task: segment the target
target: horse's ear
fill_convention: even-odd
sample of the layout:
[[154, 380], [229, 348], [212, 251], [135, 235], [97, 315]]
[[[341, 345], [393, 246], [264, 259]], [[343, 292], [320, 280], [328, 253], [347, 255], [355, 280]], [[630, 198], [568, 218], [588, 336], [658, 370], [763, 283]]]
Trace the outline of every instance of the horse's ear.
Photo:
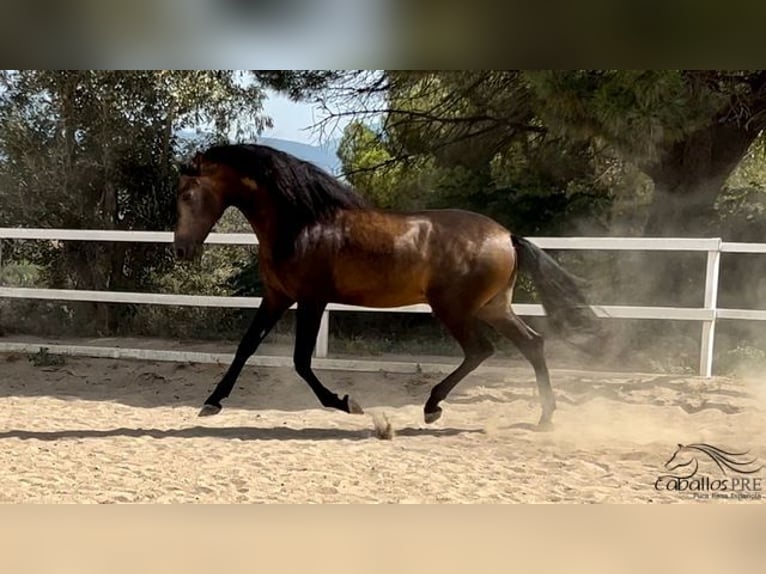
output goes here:
[[191, 176], [195, 175], [194, 173], [194, 169], [191, 164], [187, 162], [183, 162], [180, 161], [176, 163], [179, 174], [183, 176]]
[[187, 176], [198, 176], [201, 174], [201, 170], [203, 161], [203, 153], [197, 152], [190, 161], [186, 163], [182, 162], [178, 165], [180, 173]]
[[684, 448], [684, 445], [680, 443], [677, 443], [678, 448]]
[[197, 152], [192, 159], [191, 164], [194, 169], [199, 173], [201, 172], [202, 165], [203, 161], [203, 155], [201, 152]]

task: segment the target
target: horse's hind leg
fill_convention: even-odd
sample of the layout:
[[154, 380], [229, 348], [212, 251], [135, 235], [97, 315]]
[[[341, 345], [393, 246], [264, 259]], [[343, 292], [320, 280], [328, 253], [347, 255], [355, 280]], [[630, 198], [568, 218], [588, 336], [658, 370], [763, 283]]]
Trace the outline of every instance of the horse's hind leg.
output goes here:
[[329, 408], [334, 408], [352, 414], [362, 414], [363, 411], [360, 406], [346, 394], [342, 399], [325, 387], [316, 376], [311, 367], [312, 356], [321, 322], [321, 318], [326, 304], [299, 303], [296, 312], [296, 332], [294, 354], [294, 366], [298, 375], [306, 381], [322, 405]]
[[487, 336], [480, 329], [480, 323], [473, 317], [462, 317], [434, 308], [434, 313], [444, 324], [463, 349], [464, 359], [460, 365], [438, 384], [433, 387], [424, 408], [424, 416], [426, 424], [434, 422], [441, 416], [442, 410], [438, 405], [461, 380], [475, 369], [494, 352], [494, 346]]
[[533, 366], [539, 391], [542, 409], [542, 413], [539, 423], [540, 427], [550, 425], [556, 403], [544, 354], [544, 341], [542, 336], [527, 325], [511, 310], [509, 305], [504, 302], [498, 302], [501, 304], [490, 305], [482, 309], [479, 316], [485, 322], [493, 327], [515, 344], [522, 354]]

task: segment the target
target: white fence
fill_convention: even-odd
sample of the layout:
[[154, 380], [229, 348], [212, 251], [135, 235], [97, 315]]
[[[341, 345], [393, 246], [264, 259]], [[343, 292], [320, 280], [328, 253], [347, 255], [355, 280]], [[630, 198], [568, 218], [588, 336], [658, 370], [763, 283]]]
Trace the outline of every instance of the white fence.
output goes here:
[[[683, 238], [538, 237], [528, 239], [544, 249], [573, 250], [690, 251], [707, 253], [705, 289], [703, 306], [698, 308], [639, 306], [593, 306], [595, 313], [603, 317], [631, 319], [686, 320], [702, 322], [699, 373], [708, 378], [712, 373], [716, 319], [766, 320], [766, 310], [722, 309], [717, 307], [720, 261], [722, 252], [766, 254], [766, 243], [742, 243], [724, 242], [717, 238], [690, 239]], [[261, 298], [204, 296], [148, 293], [0, 287], [0, 297], [12, 298], [192, 306], [252, 308], [260, 306]], [[0, 228], [0, 266], [2, 262], [2, 240], [57, 240], [171, 243], [174, 237], [170, 232]], [[329, 304], [323, 318], [315, 352], [325, 368], [380, 369], [380, 362], [352, 361], [327, 359], [329, 313], [347, 311], [431, 313], [430, 305], [418, 305], [383, 309]], [[230, 355], [90, 347], [58, 346], [60, 352], [103, 356], [163, 360], [230, 361]], [[213, 233], [205, 243], [233, 245], [257, 245], [257, 240], [253, 234]], [[520, 315], [545, 315], [541, 305], [515, 304], [513, 309]], [[0, 351], [29, 349], [33, 346], [16, 343], [2, 342]], [[257, 363], [269, 365], [285, 364], [282, 358], [261, 358]], [[397, 363], [394, 368], [403, 372], [410, 368], [419, 367], [416, 363]]]

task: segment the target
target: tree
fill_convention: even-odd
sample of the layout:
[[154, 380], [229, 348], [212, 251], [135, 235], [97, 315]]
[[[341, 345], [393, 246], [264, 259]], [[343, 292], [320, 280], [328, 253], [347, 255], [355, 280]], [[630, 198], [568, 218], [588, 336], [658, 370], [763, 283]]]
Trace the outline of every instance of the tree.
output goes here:
[[311, 88], [300, 93], [324, 103], [329, 113], [324, 122], [341, 115], [352, 115], [361, 119], [374, 119], [388, 146], [389, 156], [384, 165], [422, 155], [432, 156], [441, 166], [460, 166], [487, 173], [487, 164], [515, 142], [562, 139], [613, 155], [643, 171], [653, 182], [653, 191], [644, 229], [646, 235], [692, 235], [710, 232], [715, 201], [728, 178], [766, 126], [766, 72], [758, 70], [587, 70], [487, 71], [349, 72], [312, 78]]
[[547, 126], [571, 137], [603, 140], [646, 173], [654, 183], [653, 197], [644, 231], [645, 235], [694, 235], [710, 233], [715, 203], [726, 181], [766, 126], [766, 72], [753, 70], [729, 71], [712, 70], [700, 71], [673, 70], [653, 71], [582, 70], [530, 72], [526, 75], [536, 99], [535, 109]]
[[[608, 161], [587, 142], [573, 142], [550, 134], [536, 122], [522, 94], [518, 72], [471, 71], [443, 73], [389, 73], [373, 79], [377, 87], [386, 86], [385, 101], [370, 102], [352, 113], [364, 114], [371, 119], [378, 113], [376, 130], [355, 121], [347, 127], [339, 151], [347, 177], [359, 189], [383, 207], [460, 207], [477, 210], [494, 217], [521, 233], [560, 232], [569, 221], [590, 219], [594, 223], [602, 214], [602, 207], [609, 203], [610, 195], [594, 177], [599, 162]], [[358, 88], [358, 77], [345, 89], [352, 99]]]
[[398, 162], [389, 150], [386, 142], [370, 128], [361, 122], [353, 122], [347, 126], [339, 143], [338, 154], [346, 176], [358, 192], [371, 200], [373, 204], [381, 208], [418, 209], [428, 205], [427, 197], [432, 190], [434, 174], [433, 163], [424, 157], [421, 161], [406, 163]]
[[[170, 229], [175, 217], [176, 162], [185, 145], [178, 132], [206, 126], [216, 140], [256, 135], [267, 121], [261, 114], [262, 89], [231, 71], [7, 71], [0, 73], [0, 223], [6, 225], [106, 229]], [[44, 266], [51, 286], [97, 290], [149, 287], [162, 271], [174, 264], [166, 247], [147, 244], [65, 242], [61, 244], [42, 244], [34, 253], [35, 261]], [[114, 316], [110, 322], [105, 306], [96, 306], [99, 327], [108, 331], [114, 327]]]

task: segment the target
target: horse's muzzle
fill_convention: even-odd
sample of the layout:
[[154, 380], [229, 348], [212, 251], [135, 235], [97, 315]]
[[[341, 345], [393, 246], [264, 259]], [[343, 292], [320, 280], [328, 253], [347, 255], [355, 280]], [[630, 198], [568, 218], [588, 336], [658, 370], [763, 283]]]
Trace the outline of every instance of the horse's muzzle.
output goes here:
[[191, 240], [179, 238], [176, 238], [174, 242], [174, 252], [177, 259], [189, 261], [195, 259], [196, 256], [199, 250], [199, 245]]

